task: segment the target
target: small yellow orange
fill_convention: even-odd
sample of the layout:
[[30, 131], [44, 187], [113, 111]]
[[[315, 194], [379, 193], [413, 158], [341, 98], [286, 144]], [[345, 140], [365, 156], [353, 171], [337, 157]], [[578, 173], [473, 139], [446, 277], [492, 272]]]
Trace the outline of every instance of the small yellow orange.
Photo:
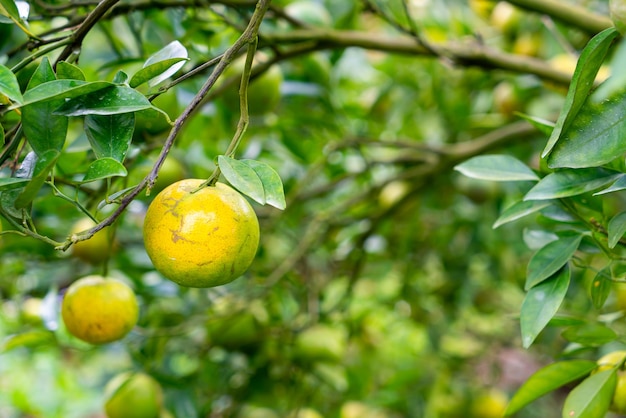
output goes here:
[[146, 214], [143, 233], [145, 248], [156, 269], [167, 278], [180, 285], [191, 287], [212, 287], [228, 283], [241, 276], [249, 267], [256, 254], [259, 241], [259, 225], [255, 212], [245, 198], [232, 188], [222, 183], [197, 189], [205, 181], [198, 179], [186, 179], [171, 185], [158, 194], [150, 205]]
[[91, 275], [80, 279], [70, 285], [63, 299], [61, 312], [63, 320], [69, 332], [76, 337], [84, 341], [94, 344], [102, 344], [121, 339], [134, 327], [138, 319], [138, 304], [134, 293], [130, 287], [121, 281], [96, 275]]

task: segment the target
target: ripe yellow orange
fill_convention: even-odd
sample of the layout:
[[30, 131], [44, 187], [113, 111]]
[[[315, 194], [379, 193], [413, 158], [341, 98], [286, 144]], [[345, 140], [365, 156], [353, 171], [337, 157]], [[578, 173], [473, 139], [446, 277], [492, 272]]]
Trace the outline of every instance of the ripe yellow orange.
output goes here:
[[155, 268], [165, 277], [182, 286], [195, 287], [212, 287], [228, 283], [241, 276], [249, 267], [256, 254], [259, 241], [259, 225], [255, 212], [245, 198], [232, 188], [222, 183], [197, 189], [204, 181], [200, 179], [187, 179], [172, 184], [158, 194], [150, 205], [145, 217], [143, 234], [145, 248]]
[[102, 344], [121, 339], [134, 327], [138, 319], [138, 304], [134, 293], [130, 287], [121, 281], [96, 275], [90, 275], [82, 278], [71, 284], [63, 299], [61, 312], [63, 320], [69, 332], [76, 337], [84, 341], [94, 344]]
[[[80, 259], [89, 263], [96, 264], [101, 262], [109, 258], [114, 248], [114, 244], [111, 239], [109, 233], [110, 229], [104, 229], [99, 231], [87, 240], [77, 242], [72, 247], [72, 254]], [[76, 234], [82, 232], [95, 226], [94, 221], [86, 217], [77, 221], [72, 227], [71, 234]]]
[[108, 418], [156, 418], [160, 416], [163, 402], [163, 395], [161, 387], [155, 379], [144, 373], [130, 373], [126, 372], [118, 375], [111, 379], [105, 388], [105, 411]]

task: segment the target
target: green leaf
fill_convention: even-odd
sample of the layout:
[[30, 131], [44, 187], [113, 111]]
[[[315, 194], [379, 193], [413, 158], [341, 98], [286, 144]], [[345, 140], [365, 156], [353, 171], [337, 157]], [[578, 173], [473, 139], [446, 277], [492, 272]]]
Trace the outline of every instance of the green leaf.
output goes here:
[[87, 115], [84, 120], [84, 128], [92, 148], [97, 158], [110, 157], [122, 163], [131, 144], [134, 129], [135, 119], [134, 113], [123, 113], [125, 114], [103, 115]]
[[525, 289], [528, 290], [550, 277], [565, 265], [573, 255], [577, 249], [582, 239], [582, 235], [575, 235], [562, 237], [554, 241], [550, 242], [538, 250], [531, 258], [528, 265]]
[[0, 94], [7, 96], [11, 101], [21, 104], [24, 100], [21, 92], [19, 84], [15, 75], [10, 69], [0, 64]]
[[162, 76], [169, 73], [168, 69], [176, 68], [176, 72], [181, 66], [174, 66], [182, 61], [187, 61], [186, 57], [183, 58], [170, 58], [150, 65], [143, 68], [135, 74], [133, 76], [130, 81], [130, 87], [134, 88], [141, 85], [150, 80], [158, 80], [158, 82], [151, 82], [150, 85], [152, 86], [157, 84], [169, 77], [169, 75], [162, 80]]
[[493, 225], [494, 229], [500, 226], [541, 210], [548, 206], [552, 205], [554, 201], [547, 200], [543, 201], [519, 201], [504, 210]]
[[532, 125], [540, 132], [546, 135], [550, 135], [555, 127], [555, 123], [544, 119], [523, 114], [518, 113], [517, 115], [526, 120]]
[[56, 73], [58, 79], [72, 79], [77, 80], [86, 81], [86, 77], [81, 69], [75, 65], [64, 61], [57, 62]]
[[609, 222], [607, 227], [608, 237], [608, 242], [609, 248], [614, 248], [626, 232], [626, 212], [621, 212], [613, 217]]
[[521, 331], [523, 347], [528, 348], [557, 312], [567, 292], [570, 281], [570, 270], [568, 266], [565, 266], [556, 274], [529, 290], [522, 304], [520, 318]]
[[537, 183], [525, 196], [523, 200], [534, 200], [557, 199], [581, 194], [595, 190], [613, 182], [622, 176], [622, 173], [602, 168], [586, 168], [584, 169], [565, 169], [555, 172], [549, 174]]
[[51, 149], [38, 156], [37, 157], [31, 180], [17, 197], [14, 204], [17, 209], [26, 208], [34, 199], [45, 182], [50, 172], [53, 168], [60, 155], [59, 150]]
[[598, 366], [593, 361], [581, 360], [570, 360], [551, 364], [539, 370], [529, 377], [523, 385], [518, 390], [510, 401], [504, 415], [512, 415], [533, 401], [550, 392], [587, 375]]
[[29, 179], [19, 178], [9, 177], [11, 178], [0, 178], [0, 191], [12, 190], [23, 187], [30, 181]]
[[15, 24], [25, 33], [31, 38], [38, 39], [38, 37], [29, 30], [27, 25], [24, 21], [20, 15], [19, 10], [15, 4], [14, 0], [0, 0], [0, 14], [7, 17]]
[[562, 418], [604, 418], [608, 410], [611, 403], [617, 382], [616, 369], [612, 369], [599, 372], [591, 375], [571, 391], [566, 398], [562, 412]]
[[589, 292], [592, 303], [596, 309], [601, 309], [604, 305], [611, 291], [612, 287], [612, 281], [610, 280], [612, 276], [610, 267], [605, 267], [596, 274], [590, 285]]
[[128, 175], [126, 168], [118, 161], [112, 158], [105, 157], [95, 160], [88, 168], [82, 181], [84, 183], [95, 181], [117, 176], [124, 177]]
[[18, 334], [11, 335], [4, 339], [0, 345], [0, 353], [9, 351], [18, 348], [29, 347], [31, 348], [54, 343], [54, 335], [51, 331], [36, 330], [28, 331]]
[[111, 86], [104, 89], [99, 90], [67, 101], [54, 112], [57, 114], [68, 116], [103, 115], [108, 115], [133, 112], [153, 107], [145, 96], [134, 89], [124, 86]]
[[188, 58], [188, 53], [185, 47], [178, 41], [174, 41], [169, 44], [149, 57], [144, 64], [144, 68], [136, 73], [132, 78], [130, 82], [130, 87], [136, 87], [148, 81], [150, 86], [153, 87], [170, 77], [183, 67]]
[[[29, 144], [36, 153], [41, 156], [52, 150], [61, 151], [65, 143], [68, 127], [68, 117], [55, 115], [53, 111], [63, 103], [63, 99], [56, 99], [33, 103], [23, 107], [22, 112], [22, 121], [24, 134]], [[47, 58], [44, 58], [41, 63], [31, 77], [27, 89], [29, 90], [55, 80], [55, 74]]]
[[265, 163], [254, 160], [245, 159], [241, 161], [251, 167], [256, 173], [262, 182], [266, 203], [281, 210], [285, 209], [286, 205], [282, 181], [279, 175], [272, 167]]
[[505, 155], [484, 155], [474, 157], [454, 167], [454, 169], [469, 177], [494, 181], [535, 181], [539, 179], [533, 171], [523, 163], [517, 159], [513, 157]]
[[86, 82], [79, 80], [63, 80], [54, 80], [38, 85], [32, 89], [28, 89], [24, 94], [24, 101], [20, 106], [24, 106], [43, 101], [55, 99], [70, 99], [84, 95], [114, 86], [114, 85], [108, 82], [101, 81], [91, 82]]
[[623, 110], [626, 105], [626, 89], [622, 89], [622, 91], [599, 103], [595, 103], [589, 100], [584, 105], [568, 130], [562, 134], [560, 141], [556, 144], [548, 159], [548, 166], [554, 168], [568, 167], [575, 168], [581, 168], [598, 166], [608, 163], [626, 152], [626, 143], [623, 139], [623, 134], [626, 123], [626, 115]]
[[617, 338], [617, 334], [611, 329], [601, 324], [586, 324], [581, 326], [571, 327], [565, 330], [562, 334], [563, 338], [571, 342], [580, 344], [586, 346], [600, 346], [615, 340]]
[[218, 158], [218, 165], [224, 176], [230, 184], [242, 193], [248, 196], [257, 202], [263, 205], [266, 203], [265, 193], [263, 183], [256, 171], [247, 164], [238, 160], [221, 155]]
[[595, 79], [598, 71], [602, 65], [613, 40], [619, 35], [617, 31], [613, 26], [597, 34], [591, 39], [583, 50], [580, 56], [562, 109], [553, 131], [541, 155], [543, 159], [549, 154], [560, 139], [563, 133], [567, 131], [578, 114], [594, 84]]
[[613, 184], [607, 188], [599, 191], [593, 194], [595, 196], [614, 192], [624, 190], [626, 189], [626, 175], [621, 175]]

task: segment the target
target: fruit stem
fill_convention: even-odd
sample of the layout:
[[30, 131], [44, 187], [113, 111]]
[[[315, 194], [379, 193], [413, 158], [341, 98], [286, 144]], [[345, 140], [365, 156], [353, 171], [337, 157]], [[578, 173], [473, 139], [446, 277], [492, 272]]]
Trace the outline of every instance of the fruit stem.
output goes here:
[[[258, 43], [258, 36], [255, 36], [250, 42], [248, 46], [247, 53], [239, 90], [240, 104], [240, 116], [237, 125], [236, 131], [225, 153], [227, 157], [233, 157], [249, 125], [248, 100], [248, 88], [251, 70]], [[221, 171], [218, 165], [208, 180], [199, 186], [199, 188], [206, 186], [214, 186], [219, 178]]]

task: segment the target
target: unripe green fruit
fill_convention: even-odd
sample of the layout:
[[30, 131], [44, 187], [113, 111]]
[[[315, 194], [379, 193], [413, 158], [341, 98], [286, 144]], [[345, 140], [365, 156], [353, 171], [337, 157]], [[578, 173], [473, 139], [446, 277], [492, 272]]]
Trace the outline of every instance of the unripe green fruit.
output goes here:
[[160, 414], [163, 402], [163, 395], [162, 390], [159, 384], [155, 379], [148, 375], [143, 373], [123, 373], [113, 378], [107, 385], [105, 389], [105, 395], [107, 399], [105, 405], [105, 411], [108, 418], [157, 418]]
[[626, 34], [626, 0], [610, 0], [609, 3], [610, 16], [617, 30], [622, 34]]

